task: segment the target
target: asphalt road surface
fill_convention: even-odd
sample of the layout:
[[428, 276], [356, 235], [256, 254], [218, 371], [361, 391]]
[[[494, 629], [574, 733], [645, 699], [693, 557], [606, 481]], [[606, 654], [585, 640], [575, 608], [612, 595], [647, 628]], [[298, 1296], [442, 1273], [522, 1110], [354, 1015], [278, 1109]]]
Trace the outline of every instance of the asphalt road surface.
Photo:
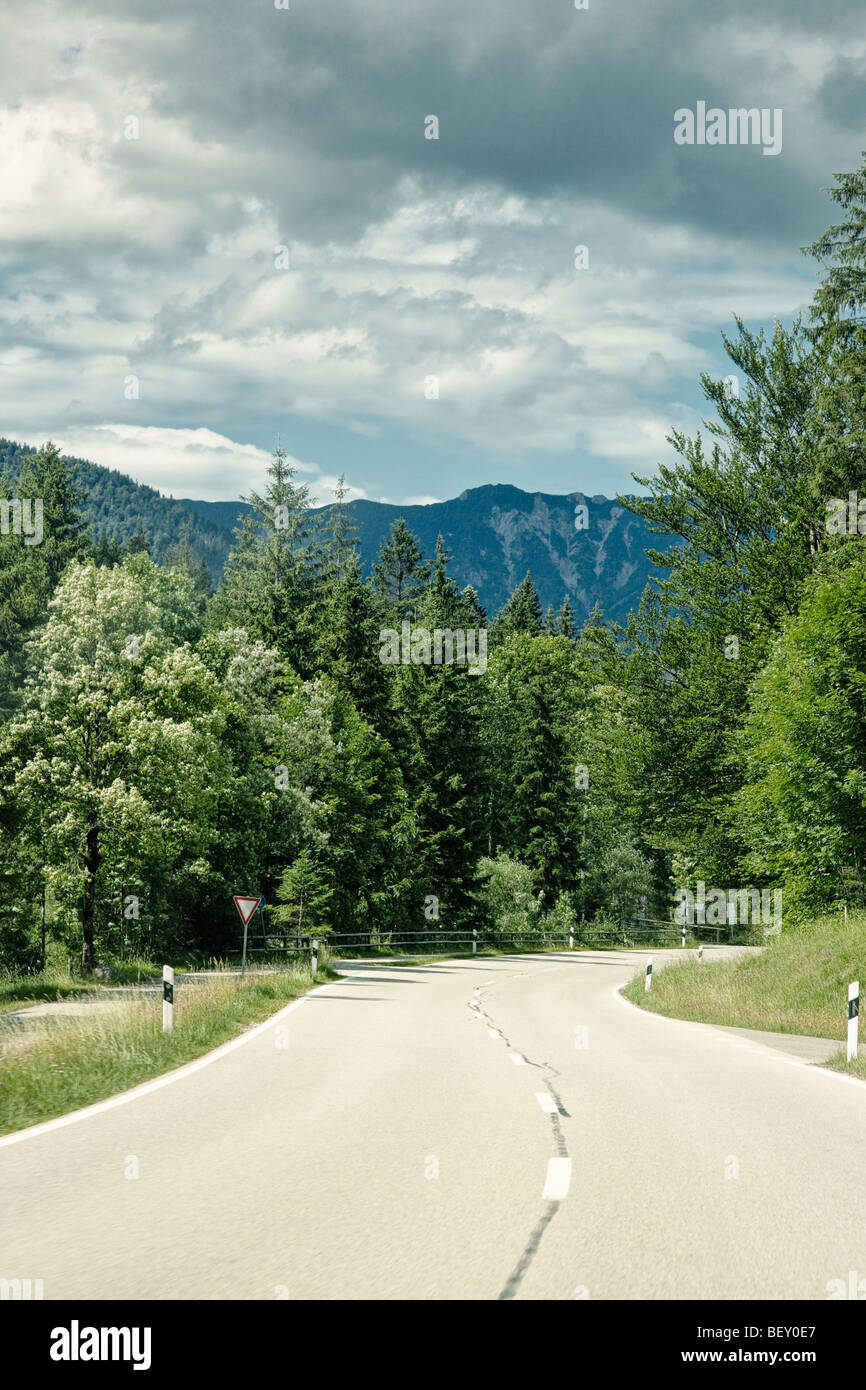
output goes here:
[[148, 1083], [122, 1104], [108, 1102], [78, 1120], [0, 1139], [0, 1277], [42, 1279], [45, 1299], [616, 1299], [827, 1298], [833, 1281], [866, 1276], [866, 1089], [738, 1032], [660, 1019], [633, 1008], [614, 993], [645, 960], [637, 954], [584, 953], [402, 966], [351, 964], [340, 982], [320, 989], [209, 1061], [182, 1069], [169, 1083]]

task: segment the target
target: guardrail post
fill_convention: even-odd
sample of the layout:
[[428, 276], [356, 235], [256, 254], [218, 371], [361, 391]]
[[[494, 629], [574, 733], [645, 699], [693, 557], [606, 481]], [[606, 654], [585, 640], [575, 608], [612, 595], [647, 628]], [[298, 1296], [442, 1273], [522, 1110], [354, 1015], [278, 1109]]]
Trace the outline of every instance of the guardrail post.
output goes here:
[[318, 939], [313, 939], [311, 945], [312, 954], [311, 957], [311, 969], [313, 978], [316, 978], [318, 963]]
[[859, 980], [849, 984], [848, 995], [847, 1061], [857, 1058], [858, 1053], [858, 1026], [859, 1004]]
[[174, 1003], [173, 999], [174, 987], [174, 969], [169, 966], [163, 966], [163, 1033], [173, 1033], [173, 1019]]
[[651, 959], [647, 961], [645, 972], [645, 991], [649, 991], [651, 987], [653, 963]]

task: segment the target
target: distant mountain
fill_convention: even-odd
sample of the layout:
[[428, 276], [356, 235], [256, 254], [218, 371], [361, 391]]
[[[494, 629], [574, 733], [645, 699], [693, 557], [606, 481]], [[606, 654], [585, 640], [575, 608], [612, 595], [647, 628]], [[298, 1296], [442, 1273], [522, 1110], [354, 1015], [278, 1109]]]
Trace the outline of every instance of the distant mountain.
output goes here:
[[[471, 583], [491, 618], [529, 570], [544, 608], [551, 602], [557, 609], [567, 593], [579, 623], [598, 602], [607, 618], [622, 621], [637, 604], [650, 574], [658, 573], [647, 558], [644, 547], [665, 550], [666, 538], [651, 534], [644, 521], [605, 496], [531, 494], [509, 484], [499, 484], [466, 489], [457, 499], [426, 505], [401, 506], [358, 499], [348, 505], [359, 535], [363, 566], [367, 573], [394, 519], [403, 516], [427, 556], [432, 557], [440, 532], [452, 559], [450, 570], [461, 587]], [[250, 510], [242, 503], [168, 498], [122, 474], [85, 460], [71, 459], [79, 482], [89, 491], [85, 511], [94, 539], [107, 538], [124, 544], [141, 530], [155, 559], [161, 560], [184, 531], [193, 550], [207, 562], [212, 578], [217, 582], [233, 543], [233, 533], [241, 515]], [[33, 448], [0, 438], [0, 466], [15, 474], [25, 453]], [[576, 528], [579, 506], [586, 507], [586, 528]], [[316, 509], [324, 518], [330, 507]]]
[[[433, 557], [439, 533], [452, 559], [451, 571], [461, 587], [471, 583], [490, 617], [496, 613], [529, 569], [544, 609], [551, 602], [557, 609], [567, 593], [579, 622], [599, 603], [607, 618], [622, 621], [637, 604], [650, 574], [659, 573], [647, 558], [645, 547], [666, 550], [665, 538], [650, 533], [644, 520], [602, 495], [528, 493], [512, 485], [498, 484], [469, 489], [453, 500], [433, 504], [404, 506], [361, 500], [348, 504], [358, 533], [364, 570], [367, 574], [394, 520], [402, 516], [418, 539], [426, 556]], [[195, 509], [204, 520], [231, 527], [238, 515], [238, 503], [184, 500], [185, 506]], [[576, 510], [581, 504], [587, 508], [587, 528], [578, 530]], [[331, 507], [316, 509], [324, 518]]]
[[[88, 494], [83, 509], [94, 540], [109, 539], [123, 546], [140, 531], [145, 536], [150, 554], [158, 561], [162, 561], [170, 548], [186, 530], [191, 548], [206, 561], [212, 580], [217, 583], [233, 543], [233, 528], [240, 513], [248, 509], [241, 503], [212, 504], [226, 508], [227, 524], [216, 523], [186, 501], [167, 497], [121, 473], [82, 459], [66, 456], [73, 466], [75, 477]], [[0, 437], [0, 474], [5, 469], [14, 477], [18, 472], [25, 455], [36, 451], [31, 447]]]
[[[360, 536], [364, 567], [369, 567], [394, 518], [403, 516], [428, 557], [433, 555], [439, 533], [452, 557], [451, 571], [460, 585], [472, 584], [490, 617], [497, 611], [529, 570], [544, 608], [551, 602], [556, 609], [568, 593], [577, 619], [581, 621], [598, 601], [608, 618], [622, 620], [637, 603], [650, 573], [655, 573], [643, 547], [664, 548], [661, 537], [651, 536], [644, 521], [608, 498], [574, 493], [566, 496], [526, 492], [509, 484], [474, 487], [452, 500], [434, 504], [402, 507], [360, 500], [350, 504]], [[576, 530], [576, 508], [582, 504], [587, 510], [587, 529]]]

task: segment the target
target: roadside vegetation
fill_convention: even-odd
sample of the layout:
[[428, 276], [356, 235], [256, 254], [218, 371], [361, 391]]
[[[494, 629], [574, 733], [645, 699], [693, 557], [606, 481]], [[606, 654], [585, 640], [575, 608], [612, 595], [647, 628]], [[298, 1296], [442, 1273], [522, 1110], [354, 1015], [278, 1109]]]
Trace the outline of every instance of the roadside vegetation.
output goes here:
[[[706, 1023], [845, 1040], [847, 1024], [847, 992], [850, 981], [859, 980], [866, 989], [866, 912], [851, 913], [846, 924], [838, 913], [814, 917], [766, 939], [765, 950], [732, 960], [714, 961], [708, 956], [700, 963], [693, 952], [683, 963], [673, 963], [654, 973], [651, 991], [645, 992], [643, 971], [636, 975], [623, 992], [632, 1003], [659, 1014]], [[841, 1067], [866, 1077], [866, 1057], [847, 1068], [842, 1052]]]
[[129, 998], [83, 1003], [80, 1013], [34, 1020], [22, 1028], [0, 1025], [0, 1133], [6, 1133], [58, 1116], [116, 1094], [202, 1055], [265, 1019], [319, 983], [336, 977], [335, 971], [321, 961], [315, 983], [308, 963], [246, 976], [224, 973], [184, 986], [181, 978], [176, 982], [174, 1032], [162, 1033], [162, 996], [131, 991]]

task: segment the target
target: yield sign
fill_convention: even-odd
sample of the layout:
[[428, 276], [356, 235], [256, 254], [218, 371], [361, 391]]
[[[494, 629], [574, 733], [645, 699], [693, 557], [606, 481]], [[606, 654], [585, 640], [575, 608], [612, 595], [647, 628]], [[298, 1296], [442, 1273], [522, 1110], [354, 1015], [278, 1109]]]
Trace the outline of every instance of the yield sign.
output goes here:
[[260, 905], [263, 900], [259, 897], [234, 895], [233, 900], [241, 918], [243, 924], [246, 926], [256, 910]]

